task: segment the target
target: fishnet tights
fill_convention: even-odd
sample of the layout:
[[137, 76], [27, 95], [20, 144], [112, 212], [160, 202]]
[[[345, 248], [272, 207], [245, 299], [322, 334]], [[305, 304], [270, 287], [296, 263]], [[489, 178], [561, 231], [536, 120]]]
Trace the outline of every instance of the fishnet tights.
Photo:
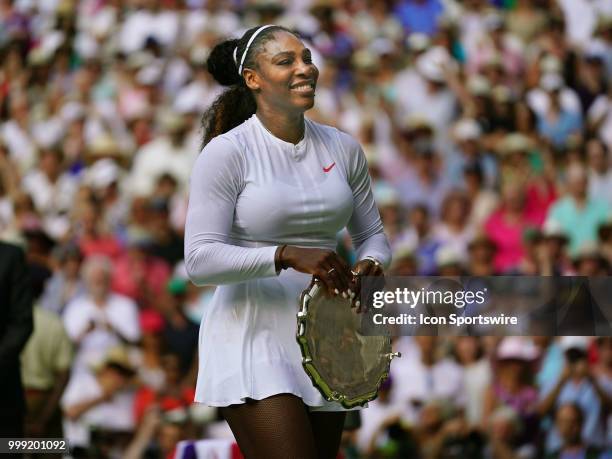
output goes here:
[[245, 458], [251, 459], [335, 459], [339, 448], [345, 416], [345, 412], [309, 412], [307, 407], [299, 397], [291, 394], [279, 394], [260, 400], [250, 400], [245, 403], [221, 408], [221, 413], [227, 421]]

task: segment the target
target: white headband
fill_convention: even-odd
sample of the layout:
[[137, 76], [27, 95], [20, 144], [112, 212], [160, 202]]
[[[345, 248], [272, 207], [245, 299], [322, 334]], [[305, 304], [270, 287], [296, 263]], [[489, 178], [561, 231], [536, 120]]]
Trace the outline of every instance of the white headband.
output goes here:
[[[269, 24], [260, 27], [259, 29], [254, 32], [248, 41], [245, 49], [243, 53], [238, 68], [238, 72], [240, 76], [242, 73], [242, 69], [246, 55], [250, 46], [258, 34], [265, 29], [273, 26], [273, 24]], [[237, 58], [236, 53], [237, 55], [237, 47], [235, 47], [233, 53], [234, 62], [238, 65]]]

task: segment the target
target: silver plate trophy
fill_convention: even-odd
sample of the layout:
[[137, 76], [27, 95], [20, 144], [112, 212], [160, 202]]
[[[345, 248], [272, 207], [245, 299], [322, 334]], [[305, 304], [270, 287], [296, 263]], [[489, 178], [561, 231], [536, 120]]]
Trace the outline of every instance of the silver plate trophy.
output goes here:
[[364, 404], [376, 398], [380, 385], [388, 377], [391, 359], [401, 354], [392, 352], [390, 336], [366, 336], [359, 333], [361, 321], [366, 315], [356, 313], [351, 306], [351, 300], [338, 295], [331, 297], [327, 292], [326, 287], [315, 277], [312, 283], [302, 294], [300, 300], [300, 308], [297, 314], [297, 340], [301, 349], [303, 366], [313, 383], [327, 400], [337, 402], [347, 409]]

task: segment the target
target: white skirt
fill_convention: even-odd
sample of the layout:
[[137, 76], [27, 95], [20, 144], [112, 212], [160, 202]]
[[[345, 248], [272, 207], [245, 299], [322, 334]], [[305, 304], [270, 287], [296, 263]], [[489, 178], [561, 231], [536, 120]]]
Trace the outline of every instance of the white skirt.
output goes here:
[[311, 411], [348, 411], [338, 403], [325, 400], [317, 388], [312, 383], [302, 366], [302, 357], [296, 338], [296, 315], [301, 292], [310, 284], [311, 276], [291, 269], [282, 272], [278, 277], [258, 279], [242, 283], [218, 286], [210, 303], [204, 312], [199, 332], [199, 368], [196, 389], [195, 401], [210, 406], [225, 406], [242, 403], [248, 398], [258, 400], [280, 393], [289, 393], [300, 397]]

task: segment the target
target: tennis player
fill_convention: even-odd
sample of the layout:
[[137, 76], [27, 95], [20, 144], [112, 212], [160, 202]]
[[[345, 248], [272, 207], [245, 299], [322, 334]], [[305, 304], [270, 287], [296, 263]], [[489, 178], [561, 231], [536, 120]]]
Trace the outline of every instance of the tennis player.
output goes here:
[[[318, 72], [310, 53], [297, 35], [280, 26], [268, 25], [249, 29], [241, 38], [224, 41], [213, 48], [206, 66], [219, 83], [228, 87], [204, 115], [204, 145], [192, 171], [185, 239], [185, 257], [188, 275], [196, 285], [219, 285], [201, 321], [199, 344], [199, 369], [195, 401], [219, 408], [229, 424], [244, 455], [248, 458], [335, 458], [338, 450], [346, 410], [338, 403], [325, 401], [302, 368], [300, 351], [295, 337], [298, 300], [314, 274], [321, 279], [331, 295], [355, 296], [359, 287], [350, 271], [377, 277], [390, 262], [390, 250], [371, 190], [367, 165], [362, 149], [354, 138], [332, 127], [311, 121], [303, 115], [314, 103]], [[350, 233], [359, 260], [352, 268], [334, 252], [337, 233], [346, 226]]]

